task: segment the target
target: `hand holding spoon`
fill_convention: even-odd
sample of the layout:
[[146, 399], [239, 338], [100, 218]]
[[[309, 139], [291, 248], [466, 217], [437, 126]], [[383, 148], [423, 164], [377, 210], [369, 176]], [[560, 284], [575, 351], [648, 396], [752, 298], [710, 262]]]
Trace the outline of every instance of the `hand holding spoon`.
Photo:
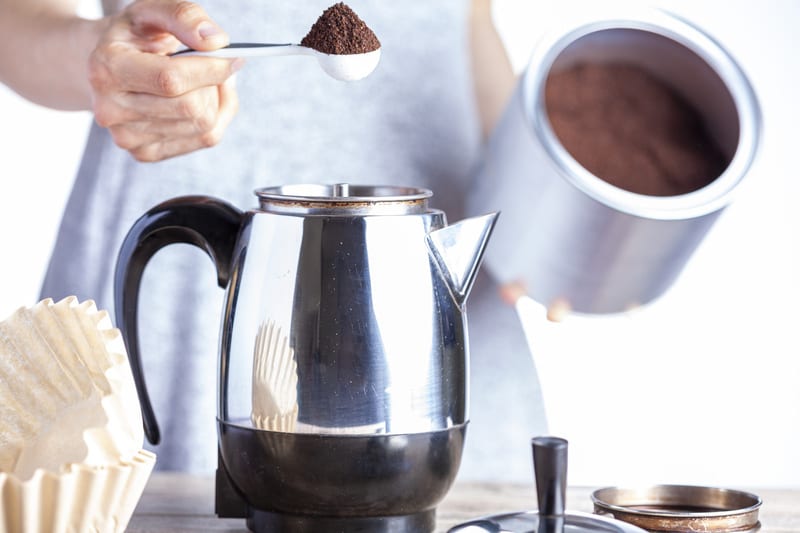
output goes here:
[[381, 46], [377, 37], [367, 25], [342, 1], [325, 10], [299, 44], [243, 43], [233, 43], [223, 48], [211, 51], [183, 50], [172, 55], [198, 55], [228, 58], [288, 55], [308, 55], [315, 56], [323, 70], [335, 79], [346, 81], [360, 80], [373, 72], [379, 62]]
[[246, 43], [231, 43], [229, 46], [211, 51], [200, 51], [189, 49], [177, 52], [172, 56], [193, 55], [227, 58], [276, 56], [287, 55], [307, 55], [316, 57], [322, 69], [333, 78], [344, 81], [353, 81], [363, 79], [374, 71], [380, 59], [380, 48], [366, 53], [344, 54], [327, 54], [308, 47], [296, 44]]

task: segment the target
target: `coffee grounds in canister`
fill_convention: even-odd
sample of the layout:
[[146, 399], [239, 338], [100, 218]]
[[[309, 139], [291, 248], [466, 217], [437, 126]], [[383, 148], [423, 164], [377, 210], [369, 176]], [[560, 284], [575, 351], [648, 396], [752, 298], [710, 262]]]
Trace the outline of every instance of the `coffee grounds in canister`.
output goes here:
[[637, 193], [655, 196], [673, 196], [697, 190], [714, 181], [726, 168], [728, 161], [709, 136], [698, 112], [670, 87], [641, 68], [626, 64], [601, 64], [585, 63], [549, 74], [545, 90], [545, 102], [550, 122], [558, 139], [575, 160], [594, 175], [620, 188]]
[[359, 17], [352, 9], [341, 1], [325, 10], [302, 40], [301, 45], [311, 48], [323, 53], [341, 55], [366, 53], [379, 49], [381, 45], [376, 35]]

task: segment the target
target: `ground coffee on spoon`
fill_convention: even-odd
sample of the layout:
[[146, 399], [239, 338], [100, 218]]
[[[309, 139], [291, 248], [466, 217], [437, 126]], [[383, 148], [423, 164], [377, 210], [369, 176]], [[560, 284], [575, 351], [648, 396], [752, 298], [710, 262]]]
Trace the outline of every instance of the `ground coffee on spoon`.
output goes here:
[[371, 52], [380, 48], [381, 44], [374, 32], [366, 25], [352, 9], [341, 1], [325, 10], [299, 44], [326, 54], [345, 55]]
[[622, 189], [651, 196], [670, 196], [683, 194], [702, 188], [716, 179], [726, 168], [728, 161], [709, 136], [698, 112], [670, 87], [641, 68], [626, 64], [591, 64], [587, 62], [549, 75], [546, 85], [546, 107], [554, 132], [564, 147], [580, 164], [594, 175]]

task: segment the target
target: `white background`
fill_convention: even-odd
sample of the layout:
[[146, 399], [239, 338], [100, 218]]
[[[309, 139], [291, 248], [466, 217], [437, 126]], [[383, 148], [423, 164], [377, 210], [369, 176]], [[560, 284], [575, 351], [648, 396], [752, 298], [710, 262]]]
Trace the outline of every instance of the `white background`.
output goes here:
[[[570, 485], [681, 483], [755, 488], [767, 486], [800, 487], [800, 293], [799, 180], [794, 162], [798, 155], [800, 63], [795, 56], [800, 49], [800, 3], [794, 0], [746, 1], [663, 0], [659, 4], [705, 29], [733, 54], [753, 83], [762, 107], [764, 125], [761, 152], [737, 198], [718, 221], [673, 288], [653, 305], [621, 317], [571, 317], [561, 324], [548, 324], [536, 304], [520, 306], [541, 376], [552, 433], [570, 439]], [[0, 316], [5, 317], [17, 307], [34, 303], [91, 117], [85, 113], [60, 113], [33, 106], [0, 86], [0, 184]], [[495, 17], [516, 69], [521, 71], [538, 36], [561, 15], [591, 2], [496, 0]]]

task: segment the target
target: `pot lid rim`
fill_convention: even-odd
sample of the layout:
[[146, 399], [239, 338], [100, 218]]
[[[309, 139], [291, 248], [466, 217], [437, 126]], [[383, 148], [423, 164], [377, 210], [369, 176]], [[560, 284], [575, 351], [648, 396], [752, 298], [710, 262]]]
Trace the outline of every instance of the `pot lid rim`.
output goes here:
[[[647, 533], [644, 529], [630, 523], [594, 514], [574, 511], [569, 511], [562, 515], [565, 520], [564, 524], [577, 528], [581, 531], [613, 532], [624, 533]], [[452, 533], [457, 533], [461, 529], [482, 521], [510, 519], [517, 517], [524, 519], [535, 520], [538, 525], [540, 515], [537, 510], [496, 514], [478, 518], [458, 524], [448, 531]]]
[[257, 188], [254, 192], [261, 202], [283, 202], [304, 203], [302, 202], [340, 204], [357, 203], [380, 203], [415, 202], [426, 200], [433, 196], [432, 190], [426, 188], [405, 186], [364, 184], [334, 183], [297, 183]]

